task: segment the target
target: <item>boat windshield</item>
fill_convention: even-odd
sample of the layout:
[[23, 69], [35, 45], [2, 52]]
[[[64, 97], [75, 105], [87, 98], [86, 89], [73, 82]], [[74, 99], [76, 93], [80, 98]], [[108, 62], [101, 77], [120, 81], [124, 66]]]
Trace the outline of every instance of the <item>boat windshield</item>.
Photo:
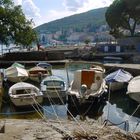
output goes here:
[[45, 80], [44, 85], [49, 86], [64, 86], [64, 83], [61, 81], [46, 81]]
[[23, 94], [27, 94], [31, 93], [31, 89], [19, 89], [21, 90], [16, 90], [16, 94], [15, 92], [16, 95]]

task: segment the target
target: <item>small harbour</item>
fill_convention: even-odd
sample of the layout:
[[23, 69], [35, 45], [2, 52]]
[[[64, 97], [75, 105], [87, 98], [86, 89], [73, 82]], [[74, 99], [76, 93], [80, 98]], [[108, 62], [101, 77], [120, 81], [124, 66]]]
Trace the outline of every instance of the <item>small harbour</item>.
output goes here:
[[[129, 131], [139, 131], [140, 129], [139, 123], [140, 121], [140, 110], [136, 108], [139, 106], [136, 102], [131, 99], [126, 95], [125, 91], [120, 91], [118, 92], [110, 93], [106, 102], [106, 104], [102, 104], [99, 106], [85, 106], [84, 108], [76, 110], [71, 110], [72, 115], [78, 119], [83, 120], [83, 121], [88, 118], [93, 119], [100, 121], [108, 120], [110, 122], [115, 125], [123, 129], [125, 129], [125, 122], [127, 122]], [[6, 95], [2, 102], [2, 106], [0, 114], [0, 118], [13, 118], [32, 119], [41, 118], [41, 114], [45, 115], [47, 118], [54, 119], [62, 118], [67, 119], [69, 118], [69, 114], [68, 110], [69, 106], [67, 102], [64, 105], [60, 100], [58, 101], [53, 101], [50, 99], [46, 101], [44, 101], [42, 106], [40, 107], [39, 112], [33, 108], [29, 109], [25, 108], [19, 109], [15, 108], [7, 96]], [[66, 68], [63, 64], [63, 66], [54, 66], [52, 71], [53, 75], [58, 75], [62, 77], [67, 84], [73, 79], [73, 73], [75, 70], [82, 69], [83, 65], [79, 64], [76, 64], [69, 68], [67, 74]], [[7, 94], [8, 89], [5, 88], [5, 93], [3, 94]], [[84, 65], [85, 66], [83, 67], [88, 69], [89, 65]], [[41, 85], [34, 83], [35, 85], [39, 87]]]

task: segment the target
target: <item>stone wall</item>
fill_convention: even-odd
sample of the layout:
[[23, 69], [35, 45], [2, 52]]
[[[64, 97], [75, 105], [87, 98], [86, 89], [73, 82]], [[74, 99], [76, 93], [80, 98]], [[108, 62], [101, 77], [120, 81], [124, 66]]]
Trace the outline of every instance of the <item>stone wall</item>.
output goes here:
[[53, 60], [61, 60], [65, 58], [64, 55], [64, 53], [62, 52], [54, 52], [38, 51], [34, 51], [30, 52], [17, 52], [7, 53], [3, 55], [4, 56], [0, 58], [1, 62], [2, 60], [5, 61], [38, 61]]

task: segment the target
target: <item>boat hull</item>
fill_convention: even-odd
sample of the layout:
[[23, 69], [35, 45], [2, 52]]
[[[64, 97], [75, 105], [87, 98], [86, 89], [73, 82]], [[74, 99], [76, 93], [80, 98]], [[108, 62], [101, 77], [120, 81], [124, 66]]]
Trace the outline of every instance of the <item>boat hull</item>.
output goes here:
[[42, 82], [40, 81], [49, 75], [47, 74], [42, 75], [42, 76], [41, 80], [39, 76], [37, 75], [39, 74], [30, 74], [29, 76], [31, 80], [39, 83], [40, 82]]
[[8, 68], [5, 70], [5, 76], [9, 81], [14, 82], [21, 82], [27, 80], [29, 75], [28, 74], [27, 70], [23, 68], [19, 67], [14, 67], [12, 66]]
[[34, 97], [30, 97], [26, 98], [24, 97], [16, 98], [10, 97], [12, 103], [17, 107], [21, 107], [32, 106], [38, 103], [41, 104], [42, 104], [43, 100], [43, 96], [42, 95], [40, 96]]
[[87, 98], [78, 98], [76, 97], [78, 96], [69, 94], [68, 97], [68, 105], [75, 107], [79, 107], [85, 105], [85, 104], [96, 105], [100, 103], [105, 103], [107, 99], [107, 92], [105, 92], [99, 96], [90, 96], [86, 99]]
[[140, 87], [139, 89], [140, 83], [140, 76], [137, 76], [133, 78], [129, 83], [127, 89], [127, 93], [129, 96], [131, 98], [139, 103], [140, 103]]
[[134, 92], [132, 93], [127, 93], [131, 99], [132, 99], [138, 102], [139, 104], [140, 102], [140, 92], [135, 92], [137, 93]]
[[112, 90], [112, 92], [124, 89], [128, 86], [125, 85], [127, 84], [123, 82], [113, 82], [109, 84], [109, 88], [111, 92]]
[[11, 82], [16, 82], [14, 83], [19, 82], [25, 81], [29, 78], [25, 76], [26, 77], [22, 76], [24, 77], [7, 77], [7, 79]]
[[57, 99], [61, 101], [63, 103], [64, 102], [65, 103], [67, 99], [66, 92], [67, 91], [59, 91], [54, 90], [50, 91], [47, 91], [43, 92], [43, 95], [44, 99], [52, 100], [50, 99], [54, 100]]

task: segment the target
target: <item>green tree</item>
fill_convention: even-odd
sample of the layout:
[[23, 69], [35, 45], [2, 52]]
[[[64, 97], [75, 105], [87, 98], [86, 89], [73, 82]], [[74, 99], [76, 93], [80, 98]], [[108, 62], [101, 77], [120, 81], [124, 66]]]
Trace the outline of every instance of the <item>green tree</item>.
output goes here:
[[125, 31], [129, 31], [129, 34], [132, 36], [136, 35], [135, 34], [136, 25], [138, 25], [140, 21], [140, 18], [138, 14], [136, 14], [136, 9], [134, 7], [130, 8], [129, 7], [127, 3], [126, 4], [125, 0], [115, 0], [110, 6], [107, 10], [105, 15], [106, 19], [107, 22], [110, 28], [110, 34], [114, 35], [113, 36], [117, 38], [120, 37], [124, 36], [124, 33]]
[[135, 14], [135, 16], [136, 16], [140, 17], [140, 0], [124, 0], [127, 5], [128, 9], [130, 10], [134, 10]]
[[0, 0], [0, 41], [2, 44], [6, 44], [6, 45], [10, 42], [12, 42], [16, 44], [22, 44], [23, 46], [27, 46], [31, 44], [31, 43], [37, 39], [35, 31], [32, 28], [33, 23], [31, 19], [31, 21], [27, 20], [23, 12], [22, 11], [21, 6], [15, 6], [12, 0]]
[[85, 39], [84, 43], [88, 46], [91, 41], [90, 39]]
[[134, 9], [135, 7], [135, 10], [140, 10], [140, 1], [138, 0], [125, 0], [123, 1], [127, 4], [128, 8], [131, 8], [129, 9], [133, 8]]

